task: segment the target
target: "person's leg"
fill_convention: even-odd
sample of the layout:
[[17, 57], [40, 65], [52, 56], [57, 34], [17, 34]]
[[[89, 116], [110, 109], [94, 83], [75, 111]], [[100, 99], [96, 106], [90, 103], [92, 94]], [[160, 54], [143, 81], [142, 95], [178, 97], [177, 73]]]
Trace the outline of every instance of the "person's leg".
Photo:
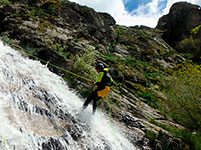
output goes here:
[[95, 114], [97, 106], [97, 101], [101, 99], [101, 97], [97, 97], [93, 99], [93, 112], [91, 113]]
[[86, 109], [89, 104], [93, 98], [94, 99], [96, 96], [97, 98], [97, 91], [93, 91], [89, 97], [87, 98], [82, 107], [84, 109]]

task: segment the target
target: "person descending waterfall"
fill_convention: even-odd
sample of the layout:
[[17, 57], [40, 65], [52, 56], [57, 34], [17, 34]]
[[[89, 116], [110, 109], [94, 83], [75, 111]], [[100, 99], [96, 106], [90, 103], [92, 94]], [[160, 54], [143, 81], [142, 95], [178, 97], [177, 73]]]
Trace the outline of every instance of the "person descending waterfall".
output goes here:
[[86, 109], [86, 108], [93, 99], [93, 112], [91, 113], [95, 114], [97, 106], [97, 101], [101, 99], [106, 97], [110, 90], [111, 83], [112, 85], [114, 82], [112, 78], [109, 74], [109, 69], [104, 67], [105, 66], [101, 63], [98, 63], [95, 68], [96, 70], [99, 74], [97, 80], [95, 84], [97, 87], [86, 100], [82, 107], [82, 110]]

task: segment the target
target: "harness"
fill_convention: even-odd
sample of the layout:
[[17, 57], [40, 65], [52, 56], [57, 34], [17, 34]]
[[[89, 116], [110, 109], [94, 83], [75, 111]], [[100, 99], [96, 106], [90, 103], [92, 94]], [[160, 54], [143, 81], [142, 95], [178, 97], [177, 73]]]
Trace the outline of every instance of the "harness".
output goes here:
[[97, 92], [98, 96], [103, 98], [109, 93], [110, 89], [110, 87], [109, 87], [113, 81], [113, 80], [109, 73], [108, 74], [108, 69], [107, 68], [103, 69], [103, 70], [99, 72], [99, 77], [98, 75], [97, 83], [96, 83], [98, 86]]
[[97, 81], [97, 85], [100, 87], [104, 87], [103, 88], [106, 86], [110, 86], [113, 81], [113, 80], [109, 73], [108, 74], [108, 69], [106, 68], [101, 71], [99, 73]]

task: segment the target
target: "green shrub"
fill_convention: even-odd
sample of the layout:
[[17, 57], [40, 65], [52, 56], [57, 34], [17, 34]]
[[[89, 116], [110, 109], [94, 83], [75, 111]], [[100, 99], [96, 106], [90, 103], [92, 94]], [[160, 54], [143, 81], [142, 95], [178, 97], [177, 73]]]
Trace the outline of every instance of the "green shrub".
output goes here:
[[76, 39], [75, 37], [74, 42], [76, 42], [76, 43], [80, 41], [77, 37]]
[[70, 52], [65, 52], [62, 51], [58, 53], [66, 58], [68, 58], [70, 56]]
[[157, 99], [155, 95], [155, 94], [148, 92], [150, 91], [144, 92], [139, 92], [134, 90], [134, 94], [135, 93], [140, 97], [144, 99], [145, 99], [145, 103], [149, 105], [150, 107], [154, 108], [158, 108], [157, 103]]
[[[151, 118], [150, 120], [150, 124], [151, 123], [169, 132], [174, 135], [174, 136], [182, 139], [189, 145], [192, 150], [201, 150], [201, 134], [194, 132], [189, 132], [191, 131], [184, 129], [186, 128], [180, 128], [168, 126], [165, 124], [160, 123], [155, 120], [156, 119]], [[160, 136], [158, 137], [154, 136], [153, 133], [149, 133], [149, 131], [147, 135], [147, 131], [146, 134], [149, 139], [154, 140], [158, 138], [160, 138]], [[165, 145], [168, 150], [168, 145]], [[163, 132], [159, 132], [160, 134]], [[181, 149], [180, 147], [179, 149]]]
[[158, 84], [160, 81], [161, 76], [162, 78], [162, 72], [160, 71], [156, 72], [145, 72], [144, 74], [147, 79], [148, 79], [148, 83], [150, 84], [153, 83]]
[[125, 56], [127, 57], [123, 57], [121, 60], [121, 62], [123, 62], [126, 66], [135, 67], [145, 68], [147, 65], [148, 64], [144, 61], [140, 60], [136, 60], [135, 57], [131, 56]]
[[192, 131], [195, 130], [201, 132], [201, 65], [192, 64], [188, 63], [184, 63], [186, 64], [181, 65], [179, 69], [173, 72], [172, 78], [168, 80], [164, 81], [164, 92], [165, 92], [167, 96], [166, 100], [164, 100], [164, 108], [165, 112], [182, 125]]
[[136, 66], [136, 62], [135, 57], [129, 56], [130, 57], [125, 57], [120, 60], [126, 65], [131, 67], [135, 67]]
[[3, 6], [11, 4], [12, 3], [8, 0], [1, 0], [0, 2], [0, 6]]
[[180, 47], [186, 52], [190, 52], [191, 54], [193, 59], [197, 61], [200, 61], [201, 53], [201, 43], [200, 39], [196, 38], [197, 37], [189, 36], [191, 37], [187, 38], [180, 42]]
[[62, 6], [62, 2], [61, 2], [57, 0], [47, 0], [43, 2], [40, 6], [40, 8], [44, 10], [45, 12], [49, 14], [56, 15], [58, 11], [61, 7]]
[[116, 63], [116, 59], [113, 54], [105, 54], [106, 58], [106, 60], [112, 62], [112, 63]]
[[155, 133], [152, 131], [146, 130], [145, 134], [146, 132], [146, 137], [152, 140], [154, 140], [158, 137], [156, 137], [156, 133]]
[[49, 46], [47, 47], [50, 48], [50, 49], [55, 51], [62, 55], [64, 54], [65, 55], [67, 54], [63, 53], [61, 53], [65, 51], [66, 47], [65, 45], [59, 43], [55, 40], [52, 40], [48, 39], [46, 40], [45, 41], [45, 45]]
[[138, 33], [137, 39], [141, 38], [146, 39], [150, 38], [151, 40], [152, 36], [151, 34], [146, 32], [142, 30], [139, 30], [139, 35]]
[[96, 51], [92, 50], [87, 50], [82, 53], [80, 53], [70, 57], [70, 60], [69, 60], [72, 72], [76, 73], [90, 79], [91, 80], [96, 80], [97, 73], [96, 72], [93, 66], [91, 65], [95, 63], [95, 57]]
[[47, 29], [51, 29], [51, 31], [54, 27], [53, 24], [49, 21], [44, 19], [40, 19], [40, 23], [38, 25], [38, 30], [43, 33], [47, 32]]
[[8, 44], [9, 45], [13, 44], [13, 40], [7, 37], [0, 37], [0, 40], [4, 41], [3, 42]]
[[[47, 15], [45, 11], [42, 9], [38, 9], [38, 11], [33, 10], [36, 12], [34, 12], [35, 14], [33, 15], [41, 17], [43, 16], [46, 16]], [[32, 14], [33, 14], [33, 13], [32, 12]]]
[[111, 53], [114, 52], [114, 51], [116, 47], [117, 43], [113, 43], [109, 46], [109, 50]]
[[171, 131], [169, 131], [177, 137], [182, 139], [187, 143], [189, 144], [191, 149], [194, 150], [201, 150], [201, 135], [200, 133], [192, 132], [187, 131], [189, 130], [181, 129], [175, 129], [171, 128], [170, 127]]

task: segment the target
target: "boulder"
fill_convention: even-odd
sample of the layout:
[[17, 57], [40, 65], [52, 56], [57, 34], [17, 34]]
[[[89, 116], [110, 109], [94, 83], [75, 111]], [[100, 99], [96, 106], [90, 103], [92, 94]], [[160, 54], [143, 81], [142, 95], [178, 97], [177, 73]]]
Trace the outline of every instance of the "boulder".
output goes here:
[[160, 18], [156, 27], [156, 28], [160, 29], [164, 31], [163, 36], [164, 40], [173, 47], [176, 48], [178, 47], [178, 43], [188, 37], [191, 32], [191, 30], [201, 24], [201, 10], [200, 6], [191, 4], [186, 2], [178, 2], [174, 4], [173, 4], [168, 14], [163, 16]]

